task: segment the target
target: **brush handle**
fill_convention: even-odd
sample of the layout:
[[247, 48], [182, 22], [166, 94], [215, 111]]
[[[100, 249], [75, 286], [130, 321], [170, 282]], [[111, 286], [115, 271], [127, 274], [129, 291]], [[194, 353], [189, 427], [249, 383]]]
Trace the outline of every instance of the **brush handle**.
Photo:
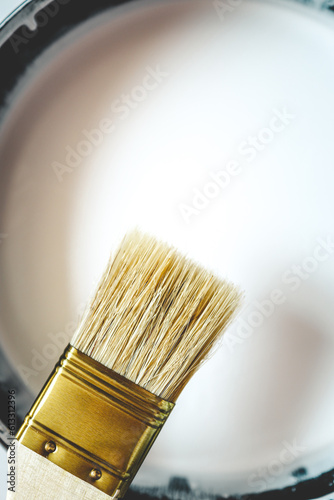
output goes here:
[[45, 458], [32, 451], [20, 443], [16, 443], [16, 471], [15, 492], [8, 491], [6, 500], [111, 500], [111, 497], [98, 490], [93, 486], [65, 471]]

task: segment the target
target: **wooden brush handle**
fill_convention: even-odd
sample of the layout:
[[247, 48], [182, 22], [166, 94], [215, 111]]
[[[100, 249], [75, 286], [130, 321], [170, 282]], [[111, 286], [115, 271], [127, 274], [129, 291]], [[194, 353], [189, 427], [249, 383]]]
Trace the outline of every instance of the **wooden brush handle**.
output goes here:
[[37, 454], [18, 442], [17, 444], [17, 463], [16, 472], [17, 476], [16, 480], [15, 493], [8, 491], [6, 500], [111, 500], [111, 497], [101, 492], [94, 487], [65, 471], [45, 458]]

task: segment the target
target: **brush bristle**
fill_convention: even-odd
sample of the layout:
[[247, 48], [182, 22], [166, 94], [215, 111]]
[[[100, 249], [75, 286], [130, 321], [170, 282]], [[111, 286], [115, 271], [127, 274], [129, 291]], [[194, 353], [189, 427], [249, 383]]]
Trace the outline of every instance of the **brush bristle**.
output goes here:
[[133, 231], [124, 238], [115, 256], [110, 262], [101, 280], [95, 296], [86, 312], [72, 341], [72, 345], [89, 356], [151, 392], [163, 398], [174, 402], [190, 379], [210, 352], [213, 346], [231, 320], [240, 302], [241, 294], [234, 286], [218, 278], [183, 256], [171, 246], [157, 241], [152, 237]]

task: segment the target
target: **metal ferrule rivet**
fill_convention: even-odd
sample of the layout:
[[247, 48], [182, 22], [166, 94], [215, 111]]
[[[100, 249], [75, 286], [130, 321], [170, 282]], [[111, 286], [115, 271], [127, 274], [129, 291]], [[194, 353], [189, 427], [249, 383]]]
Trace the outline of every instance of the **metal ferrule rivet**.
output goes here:
[[55, 442], [53, 441], [48, 441], [45, 445], [45, 450], [48, 454], [50, 453], [54, 453], [56, 451], [57, 447]]
[[95, 469], [92, 469], [89, 475], [91, 476], [89, 477], [95, 481], [99, 480], [102, 476], [102, 472], [98, 469], [94, 468]]
[[[77, 350], [69, 345], [27, 416], [17, 435], [17, 439], [20, 443], [64, 470], [108, 495], [117, 498], [123, 498], [129, 485], [160, 431], [173, 408], [174, 404], [155, 395]], [[85, 409], [85, 418], [80, 418], [83, 412], [83, 401], [89, 401]], [[96, 425], [96, 414], [103, 416]], [[129, 434], [131, 428], [131, 439], [126, 439]], [[86, 432], [89, 423], [90, 433]]]

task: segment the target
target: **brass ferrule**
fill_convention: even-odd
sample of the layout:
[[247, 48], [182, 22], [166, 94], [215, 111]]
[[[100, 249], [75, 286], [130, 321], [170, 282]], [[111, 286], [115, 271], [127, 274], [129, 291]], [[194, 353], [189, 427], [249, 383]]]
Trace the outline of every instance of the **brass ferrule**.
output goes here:
[[45, 457], [55, 464], [114, 498], [122, 498], [172, 410], [175, 405], [158, 397], [101, 364], [69, 345], [31, 409], [17, 435], [18, 441], [35, 452]]

